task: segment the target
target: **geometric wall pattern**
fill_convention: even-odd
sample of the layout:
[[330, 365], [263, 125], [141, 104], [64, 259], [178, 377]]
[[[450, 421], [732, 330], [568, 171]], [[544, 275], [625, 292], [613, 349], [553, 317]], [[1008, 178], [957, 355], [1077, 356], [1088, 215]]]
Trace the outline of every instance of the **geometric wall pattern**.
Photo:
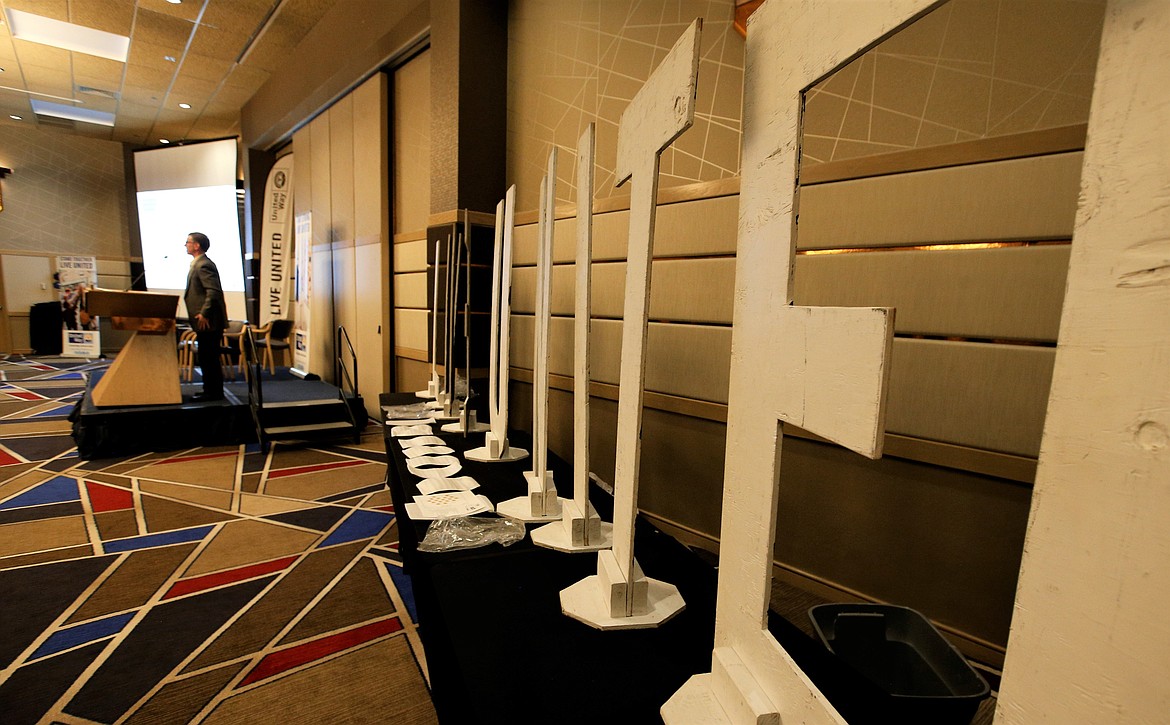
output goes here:
[[606, 2], [524, 0], [510, 4], [509, 19], [508, 122], [508, 180], [517, 185], [517, 209], [534, 209], [549, 150], [555, 145], [562, 155], [558, 167], [557, 200], [564, 204], [576, 198], [574, 162], [577, 140], [588, 122], [597, 121], [595, 184], [596, 198], [628, 194], [628, 187], [614, 188], [618, 125], [621, 114], [687, 26], [697, 17], [703, 17], [695, 119], [692, 127], [661, 155], [661, 187], [738, 176], [744, 41], [733, 28], [733, 4], [728, 0], [610, 0]]
[[0, 709], [5, 723], [68, 722], [269, 722], [274, 712], [293, 721], [435, 722], [411, 599], [398, 554], [396, 520], [385, 481], [386, 463], [380, 431], [371, 431], [360, 443], [314, 448], [234, 446], [151, 453], [124, 459], [79, 460], [66, 417], [84, 384], [80, 374], [91, 362], [43, 359], [0, 361], [0, 591], [4, 592], [4, 632], [0, 640]]
[[805, 161], [831, 161], [1077, 124], [1087, 123], [1105, 3], [1076, 0], [952, 0], [919, 19], [815, 86], [807, 93], [802, 150]]
[[125, 188], [123, 146], [119, 143], [0, 123], [0, 165], [13, 169], [15, 173], [3, 180], [4, 210], [0, 214], [0, 249], [7, 251], [29, 251], [127, 258], [130, 253]]
[[[824, 162], [1086, 123], [1104, 8], [1103, 0], [950, 0], [811, 88], [807, 94], [802, 151], [808, 162]], [[694, 125], [663, 153], [659, 183], [663, 188], [738, 176], [741, 133], [744, 41], [732, 25], [734, 0], [521, 0], [511, 3], [509, 21], [508, 180], [518, 185], [518, 209], [534, 209], [549, 148], [560, 148], [557, 193], [558, 204], [575, 202], [575, 144], [587, 122], [597, 121], [595, 199], [629, 193], [613, 187], [617, 129], [621, 114], [686, 26], [696, 17], [704, 18]]]

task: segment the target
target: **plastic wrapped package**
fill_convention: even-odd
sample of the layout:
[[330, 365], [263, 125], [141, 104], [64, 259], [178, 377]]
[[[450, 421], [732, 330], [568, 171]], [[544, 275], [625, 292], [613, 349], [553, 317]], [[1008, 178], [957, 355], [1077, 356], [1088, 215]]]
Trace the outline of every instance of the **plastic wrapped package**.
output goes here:
[[526, 534], [525, 525], [518, 520], [506, 517], [489, 518], [469, 517], [455, 517], [432, 521], [418, 547], [419, 551], [433, 553], [480, 547], [495, 543], [508, 546], [523, 539]]

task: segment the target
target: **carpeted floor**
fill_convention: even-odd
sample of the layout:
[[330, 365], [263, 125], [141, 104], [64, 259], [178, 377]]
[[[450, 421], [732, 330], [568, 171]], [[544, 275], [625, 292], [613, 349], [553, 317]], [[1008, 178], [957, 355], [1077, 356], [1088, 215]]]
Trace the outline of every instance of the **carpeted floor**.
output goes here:
[[372, 427], [361, 442], [313, 448], [275, 445], [267, 455], [254, 446], [200, 448], [119, 459], [84, 461], [77, 458], [66, 417], [84, 390], [84, 372], [106, 363], [19, 357], [0, 360], [0, 716], [3, 723], [343, 723], [436, 723], [426, 683], [426, 668], [416, 630], [409, 581], [402, 573], [380, 429]]

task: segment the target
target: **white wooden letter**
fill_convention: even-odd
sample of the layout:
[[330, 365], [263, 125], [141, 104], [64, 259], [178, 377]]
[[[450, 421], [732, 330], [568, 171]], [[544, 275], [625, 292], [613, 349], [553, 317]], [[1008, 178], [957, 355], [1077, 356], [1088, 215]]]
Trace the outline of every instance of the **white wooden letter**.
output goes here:
[[501, 502], [496, 509], [499, 513], [528, 522], [560, 520], [562, 501], [557, 495], [552, 473], [547, 467], [548, 391], [548, 334], [550, 318], [550, 291], [555, 212], [555, 195], [557, 164], [557, 149], [555, 145], [549, 154], [547, 174], [541, 185], [535, 316], [533, 379], [533, 431], [532, 470], [524, 473], [528, 488], [528, 495]]
[[497, 204], [493, 264], [493, 281], [489, 362], [489, 385], [488, 402], [490, 430], [486, 433], [484, 446], [466, 451], [465, 458], [480, 462], [495, 462], [521, 460], [529, 454], [526, 450], [508, 445], [508, 394], [510, 335], [510, 308], [514, 215], [516, 188], [514, 184], [508, 190], [504, 199]]
[[594, 156], [595, 124], [590, 123], [579, 139], [577, 153], [577, 236], [575, 270], [574, 385], [574, 438], [573, 499], [565, 502], [560, 523], [551, 524], [532, 531], [532, 540], [538, 545], [569, 552], [597, 551], [612, 546], [612, 524], [602, 521], [588, 500], [589, 470], [589, 398], [589, 342], [591, 295], [592, 208], [594, 184]]
[[711, 673], [693, 677], [661, 709], [666, 723], [842, 723], [840, 716], [766, 629], [776, 517], [782, 422], [789, 422], [870, 457], [880, 456], [893, 310], [884, 309], [800, 308], [790, 305], [801, 103], [802, 91], [929, 5], [929, 0], [887, 0], [883, 2], [839, 2], [835, 0], [771, 0], [754, 13], [749, 27], [745, 71], [743, 152], [732, 351], [715, 646]]
[[[679, 612], [686, 606], [674, 585], [642, 577], [634, 559], [634, 520], [636, 516], [641, 436], [642, 401], [645, 373], [645, 355], [650, 289], [650, 274], [660, 153], [693, 123], [701, 20], [694, 20], [623, 113], [619, 127], [616, 175], [620, 184], [632, 179], [617, 430], [613, 549], [599, 552], [598, 573], [561, 592], [562, 608], [568, 615], [600, 628], [632, 628], [657, 626]], [[615, 589], [624, 593], [620, 598], [613, 596]]]

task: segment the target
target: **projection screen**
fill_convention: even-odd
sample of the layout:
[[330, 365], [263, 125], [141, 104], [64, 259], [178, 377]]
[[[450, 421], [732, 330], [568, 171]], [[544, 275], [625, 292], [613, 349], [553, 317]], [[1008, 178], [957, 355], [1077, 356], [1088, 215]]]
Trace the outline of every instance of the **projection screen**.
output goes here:
[[[237, 142], [234, 138], [138, 151], [134, 153], [138, 211], [146, 286], [151, 291], [183, 294], [191, 259], [185, 252], [184, 243], [189, 232], [203, 232], [212, 243], [207, 253], [219, 270], [230, 319], [245, 320], [246, 314], [239, 216], [236, 193]], [[180, 300], [178, 315], [186, 318], [187, 311]]]

